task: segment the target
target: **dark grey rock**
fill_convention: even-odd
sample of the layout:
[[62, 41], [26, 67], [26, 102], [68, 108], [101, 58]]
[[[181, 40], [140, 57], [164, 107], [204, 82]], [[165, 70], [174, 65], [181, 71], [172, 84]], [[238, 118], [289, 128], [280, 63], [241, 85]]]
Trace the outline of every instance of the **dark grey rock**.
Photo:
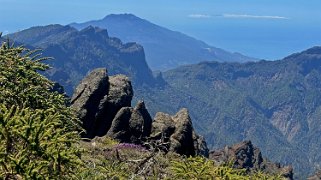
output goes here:
[[100, 101], [108, 92], [108, 87], [109, 87], [107, 71], [105, 68], [100, 68], [94, 70], [82, 80], [80, 84], [77, 87], [72, 97], [71, 102], [71, 106], [77, 113], [82, 122], [83, 128], [87, 131], [83, 136], [87, 138], [93, 138], [96, 133], [95, 127], [99, 125], [96, 124], [96, 116], [99, 111], [100, 107], [99, 108]]
[[152, 123], [152, 119], [148, 111], [147, 110], [143, 101], [139, 101], [134, 109], [133, 109], [131, 117], [129, 126], [134, 137], [140, 137], [145, 138], [149, 136], [151, 132]]
[[282, 175], [285, 179], [293, 179], [293, 170], [291, 166], [281, 167], [281, 164], [271, 162], [263, 158], [261, 152], [258, 148], [254, 147], [251, 141], [246, 141], [239, 143], [232, 146], [231, 147], [227, 146], [223, 149], [211, 151], [208, 157], [218, 163], [232, 162], [234, 168], [245, 169], [249, 172], [254, 171], [262, 171], [271, 174], [277, 173]]
[[100, 101], [99, 105], [99, 109], [96, 115], [97, 125], [95, 129], [96, 129], [96, 135], [98, 136], [102, 136], [106, 135], [107, 132], [110, 127], [115, 116], [119, 110], [123, 107], [129, 107], [131, 106], [131, 102], [133, 95], [133, 91], [131, 83], [128, 77], [127, 77], [123, 75], [116, 75], [114, 76], [110, 76], [109, 79], [109, 89], [108, 94], [105, 95]]
[[107, 136], [111, 137], [121, 142], [133, 143], [138, 144], [142, 144], [145, 139], [149, 136], [150, 133], [152, 120], [148, 112], [145, 107], [144, 103], [141, 101], [138, 103], [135, 108], [129, 107], [124, 107], [119, 110], [112, 122], [112, 124], [107, 134]]
[[170, 151], [189, 156], [202, 155], [206, 156], [208, 154], [208, 150], [205, 141], [203, 141], [201, 137], [196, 134], [193, 128], [191, 120], [187, 109], [183, 108], [174, 116], [169, 115], [161, 112], [157, 113], [152, 124], [151, 139], [158, 140], [162, 140], [164, 144], [169, 143], [167, 151]]
[[204, 137], [199, 135], [194, 132], [196, 131], [193, 131], [193, 137], [195, 153], [197, 155], [201, 155], [205, 157], [209, 157], [209, 150], [207, 146], [207, 144]]
[[82, 122], [83, 127], [86, 131], [82, 136], [86, 138], [93, 138], [96, 136], [104, 136], [107, 132], [110, 127], [115, 116], [118, 111], [123, 107], [130, 107], [133, 94], [131, 83], [127, 77], [123, 75], [119, 75], [108, 77], [106, 68], [100, 68], [94, 70], [88, 75], [83, 79], [76, 89], [71, 101], [72, 107], [78, 114], [78, 116]]
[[191, 120], [188, 113], [187, 109], [183, 108], [173, 117], [172, 117], [175, 124], [175, 132], [171, 135], [170, 140], [171, 144], [170, 147], [170, 151], [176, 152], [180, 154], [190, 155], [194, 156], [195, 154], [194, 144], [193, 139], [193, 129]]
[[165, 141], [168, 141], [170, 136], [174, 133], [175, 129], [174, 121], [173, 121], [171, 116], [168, 114], [161, 112], [157, 112], [153, 122], [152, 124], [151, 137], [155, 139], [159, 139], [164, 138]]
[[131, 83], [128, 77], [124, 75], [116, 75], [114, 76], [110, 76], [109, 78], [110, 88], [108, 93], [108, 97], [107, 99], [109, 103], [116, 107], [120, 109], [119, 107], [129, 107], [131, 106], [131, 102], [133, 95], [133, 91]]
[[129, 123], [133, 109], [134, 108], [128, 107], [124, 107], [122, 108], [121, 108], [114, 118], [112, 122], [111, 126], [107, 133], [107, 137], [108, 136], [121, 142], [130, 142], [130, 137], [131, 135], [129, 129]]

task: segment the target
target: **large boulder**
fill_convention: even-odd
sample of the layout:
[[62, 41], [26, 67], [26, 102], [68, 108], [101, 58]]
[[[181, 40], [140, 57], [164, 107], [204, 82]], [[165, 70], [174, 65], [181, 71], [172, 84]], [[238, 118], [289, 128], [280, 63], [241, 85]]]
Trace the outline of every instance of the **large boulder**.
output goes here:
[[152, 119], [149, 114], [147, 110], [143, 101], [139, 101], [136, 106], [135, 108], [129, 107], [124, 107], [119, 110], [112, 122], [112, 124], [110, 128], [107, 133], [107, 136], [111, 137], [121, 142], [133, 143], [138, 144], [142, 144], [150, 134], [151, 129]]
[[207, 144], [204, 137], [197, 134], [195, 133], [197, 132], [193, 131], [193, 139], [195, 154], [197, 155], [201, 155], [205, 157], [209, 157], [209, 150], [207, 146]]
[[109, 89], [108, 94], [107, 94], [100, 100], [99, 107], [99, 111], [97, 112], [96, 121], [98, 122], [96, 128], [96, 135], [99, 136], [105, 136], [110, 127], [115, 116], [119, 110], [123, 107], [130, 107], [133, 95], [133, 91], [131, 83], [129, 79], [129, 78], [124, 75], [116, 75], [114, 76], [110, 76], [109, 79]]
[[77, 113], [82, 122], [82, 125], [86, 132], [83, 136], [88, 138], [92, 138], [96, 135], [96, 131], [95, 127], [99, 126], [96, 121], [97, 114], [99, 114], [101, 107], [99, 106], [100, 102], [108, 92], [109, 86], [107, 71], [105, 68], [100, 68], [94, 70], [82, 80], [75, 90], [71, 100], [72, 107]]
[[123, 75], [119, 75], [108, 77], [106, 68], [100, 68], [93, 70], [90, 74], [85, 77], [77, 87], [72, 97], [71, 101], [71, 105], [78, 115], [83, 124], [83, 128], [87, 131], [83, 134], [83, 137], [88, 138], [93, 138], [96, 136], [102, 136], [106, 134], [112, 123], [112, 121], [117, 112], [123, 107], [130, 107], [133, 94], [131, 83], [127, 77]]
[[205, 141], [200, 136], [196, 134], [193, 128], [191, 120], [187, 109], [183, 108], [176, 115], [172, 116], [161, 112], [157, 113], [152, 124], [152, 129], [150, 138], [156, 140], [162, 140], [164, 144], [168, 144], [167, 150], [188, 156], [201, 155], [208, 156], [208, 150]]
[[285, 178], [289, 179], [293, 179], [293, 170], [291, 166], [281, 167], [280, 163], [273, 163], [263, 158], [260, 150], [256, 147], [254, 147], [251, 141], [246, 141], [239, 143], [232, 146], [226, 146], [225, 148], [218, 150], [214, 150], [209, 153], [209, 158], [220, 164], [221, 163], [232, 162], [234, 168], [247, 169], [248, 172], [253, 171], [261, 171], [272, 174], [276, 173], [280, 174]]

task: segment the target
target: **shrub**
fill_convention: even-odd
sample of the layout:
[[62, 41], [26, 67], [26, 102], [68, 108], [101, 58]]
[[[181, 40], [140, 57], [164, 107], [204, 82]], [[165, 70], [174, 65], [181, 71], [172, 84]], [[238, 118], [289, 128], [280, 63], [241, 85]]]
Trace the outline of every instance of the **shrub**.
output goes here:
[[212, 161], [206, 159], [202, 157], [191, 157], [178, 161], [172, 161], [171, 169], [175, 178], [182, 179], [212, 179], [212, 170], [214, 166]]
[[173, 177], [177, 179], [194, 179], [200, 180], [207, 179], [242, 180], [259, 180], [263, 179], [270, 180], [278, 180], [285, 179], [278, 175], [271, 175], [261, 172], [255, 172], [249, 173], [244, 169], [237, 169], [233, 168], [231, 163], [223, 164], [219, 165], [215, 165], [213, 161], [210, 160], [203, 157], [188, 157], [190, 158], [181, 159], [172, 161], [170, 170], [171, 169]]
[[81, 149], [76, 146], [80, 138], [77, 130], [79, 129], [78, 122], [75, 115], [66, 105], [67, 100], [64, 95], [52, 91], [52, 87], [53, 83], [38, 72], [46, 70], [49, 67], [41, 62], [48, 58], [42, 58], [38, 51], [30, 51], [22, 47], [13, 47], [8, 42], [1, 45], [0, 50], [0, 148], [0, 179], [17, 179], [21, 178], [28, 179], [68, 179], [74, 176], [75, 171], [81, 163], [80, 157]]

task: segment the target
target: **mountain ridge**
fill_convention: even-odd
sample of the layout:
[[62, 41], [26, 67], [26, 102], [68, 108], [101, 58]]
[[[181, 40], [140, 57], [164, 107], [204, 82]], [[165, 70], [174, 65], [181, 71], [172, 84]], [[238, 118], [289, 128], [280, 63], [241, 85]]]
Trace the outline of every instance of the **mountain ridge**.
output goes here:
[[254, 61], [258, 59], [247, 57], [238, 53], [230, 53], [219, 48], [213, 47], [201, 41], [177, 31], [173, 31], [155, 24], [131, 14], [112, 14], [104, 17], [103, 19], [90, 21], [83, 23], [76, 23], [68, 24], [78, 29], [81, 29], [90, 25], [92, 25], [107, 29], [111, 36], [119, 37], [123, 42], [131, 42], [133, 41], [143, 45], [146, 51], [146, 58], [149, 65], [153, 70], [166, 70], [185, 64], [191, 64], [206, 60], [229, 61], [241, 61], [239, 62]]
[[155, 85], [157, 84], [155, 79], [145, 60], [144, 48], [140, 45], [136, 43], [122, 43], [120, 39], [111, 37], [109, 37], [107, 30], [91, 26], [85, 28], [79, 31], [71, 26], [53, 25], [46, 26], [40, 26], [34, 27], [12, 34], [5, 36], [15, 41], [24, 44], [43, 49], [43, 55], [56, 58], [52, 61], [47, 61], [52, 68], [45, 74], [53, 80], [57, 81], [66, 88], [66, 92], [70, 95], [73, 91], [73, 89], [88, 72], [95, 68], [102, 67], [107, 67], [110, 71], [110, 75], [119, 74], [124, 74], [130, 76], [134, 84], [144, 84]]
[[[269, 157], [274, 161], [278, 161], [284, 164], [293, 164], [295, 172], [299, 172], [303, 177], [320, 167], [320, 157], [317, 152], [321, 145], [318, 141], [321, 131], [320, 123], [321, 111], [321, 82], [321, 47], [313, 47], [299, 53], [295, 53], [281, 60], [271, 61], [262, 60], [257, 62], [237, 63], [203, 62], [197, 64], [184, 66], [164, 72], [163, 76], [168, 85], [165, 89], [161, 90], [151, 88], [146, 95], [143, 89], [136, 94], [139, 98], [145, 98], [146, 104], [158, 109], [174, 111], [181, 107], [189, 108], [196, 128], [206, 139], [210, 148], [217, 148], [245, 140], [251, 140]], [[170, 103], [168, 107], [165, 102]]]

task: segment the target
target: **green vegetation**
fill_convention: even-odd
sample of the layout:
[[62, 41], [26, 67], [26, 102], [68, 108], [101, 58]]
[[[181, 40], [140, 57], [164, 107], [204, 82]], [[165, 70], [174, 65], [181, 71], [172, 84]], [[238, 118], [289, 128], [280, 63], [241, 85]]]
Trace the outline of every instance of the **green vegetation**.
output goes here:
[[284, 179], [277, 175], [271, 175], [260, 172], [249, 173], [244, 169], [234, 169], [231, 164], [225, 164], [217, 165], [212, 161], [203, 157], [185, 157], [172, 153], [166, 153], [151, 150], [147, 150], [140, 146], [129, 144], [119, 144], [107, 137], [95, 138], [92, 142], [82, 142], [82, 145], [86, 150], [83, 156], [86, 165], [86, 169], [79, 174], [82, 179], [92, 179], [93, 176], [96, 179], [186, 179], [203, 180], [208, 179], [237, 180], [241, 179], [246, 180], [259, 180], [263, 179], [268, 180], [279, 180]]
[[262, 154], [271, 160], [279, 162], [284, 165], [289, 164], [293, 165], [294, 171], [303, 178], [320, 165], [321, 157], [319, 152], [321, 145], [320, 138], [321, 110], [321, 47], [316, 47], [278, 61], [263, 61], [240, 64], [234, 63], [205, 62], [193, 65], [184, 66], [162, 73], [167, 84], [164, 88], [142, 87], [135, 88], [135, 98], [144, 100], [152, 116], [158, 111], [173, 113], [183, 107], [189, 109], [193, 124], [197, 132], [204, 136], [210, 149], [219, 148], [245, 140], [250, 140], [262, 150]]
[[260, 172], [251, 173], [251, 174], [247, 173], [245, 169], [234, 169], [231, 164], [227, 164], [217, 165], [212, 161], [202, 157], [189, 157], [191, 158], [180, 159], [179, 161], [175, 160], [171, 162], [171, 168], [174, 178], [179, 179], [207, 179], [211, 179], [234, 180], [279, 180], [284, 179], [277, 175], [270, 175]]
[[0, 49], [0, 149], [0, 179], [67, 179], [75, 177], [75, 169], [82, 163], [80, 159], [80, 148], [76, 146], [79, 141], [78, 128], [76, 119], [72, 112], [66, 105], [66, 100], [64, 96], [56, 92], [50, 91], [52, 84], [48, 79], [38, 73], [38, 71], [43, 71], [49, 67], [40, 61], [47, 59], [42, 57], [35, 51], [29, 51], [22, 47], [13, 47], [8, 43], [4, 43]]

